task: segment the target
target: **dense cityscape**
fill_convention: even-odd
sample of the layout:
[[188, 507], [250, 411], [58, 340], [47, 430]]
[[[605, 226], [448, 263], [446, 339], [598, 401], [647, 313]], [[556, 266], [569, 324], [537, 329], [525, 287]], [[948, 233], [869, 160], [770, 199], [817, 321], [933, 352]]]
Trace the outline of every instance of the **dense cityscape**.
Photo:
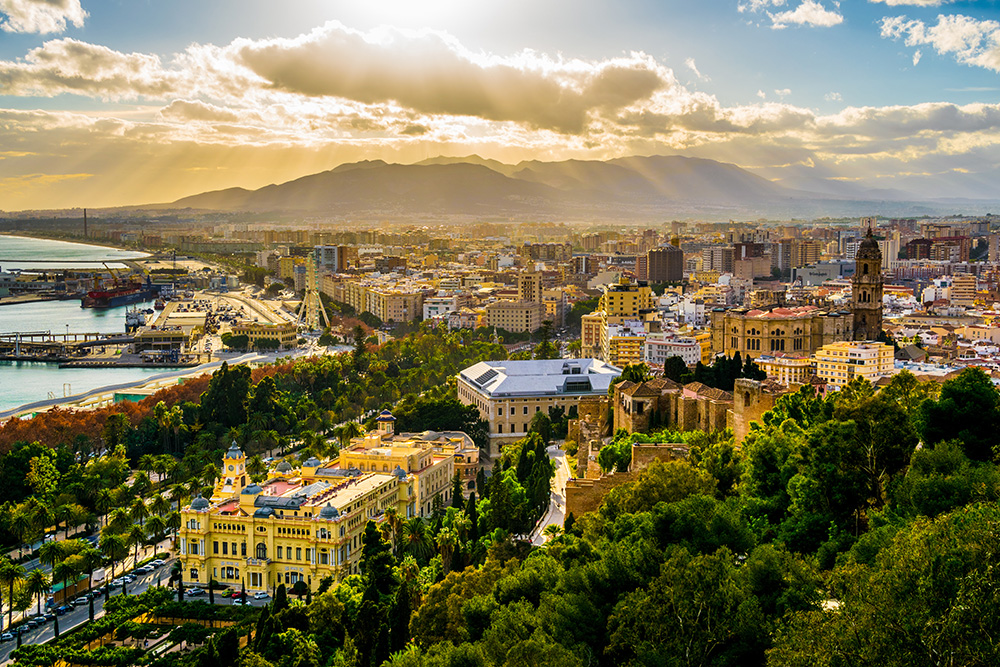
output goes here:
[[1000, 664], [1000, 142], [1000, 25], [990, 4], [940, 0], [706, 0], [702, 2], [455, 0], [116, 2], [109, 0], [0, 0], [0, 667], [989, 667]]

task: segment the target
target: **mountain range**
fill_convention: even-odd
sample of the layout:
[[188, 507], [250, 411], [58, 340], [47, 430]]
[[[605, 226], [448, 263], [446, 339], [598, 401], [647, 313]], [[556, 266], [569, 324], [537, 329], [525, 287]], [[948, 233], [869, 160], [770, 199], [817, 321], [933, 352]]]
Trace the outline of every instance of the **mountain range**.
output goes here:
[[[318, 214], [348, 218], [397, 219], [429, 216], [551, 219], [662, 220], [666, 218], [697, 217], [722, 220], [737, 217], [807, 217], [861, 215], [932, 215], [956, 207], [956, 202], [921, 202], [906, 193], [842, 185], [832, 192], [829, 188], [801, 189], [782, 186], [732, 164], [707, 159], [676, 156], [627, 157], [608, 160], [523, 161], [514, 166], [474, 155], [465, 157], [439, 157], [408, 165], [388, 163], [378, 160], [344, 164], [334, 169], [254, 190], [234, 188], [197, 194], [171, 203], [146, 207], [157, 208]], [[990, 205], [986, 202], [963, 202], [967, 205]]]

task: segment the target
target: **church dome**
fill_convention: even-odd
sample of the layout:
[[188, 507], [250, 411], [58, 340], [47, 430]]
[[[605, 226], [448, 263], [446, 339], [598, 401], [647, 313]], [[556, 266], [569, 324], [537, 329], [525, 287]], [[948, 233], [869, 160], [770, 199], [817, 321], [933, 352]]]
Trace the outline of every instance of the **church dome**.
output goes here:
[[190, 509], [194, 511], [203, 511], [209, 509], [210, 505], [209, 501], [199, 494], [191, 501]]
[[331, 504], [327, 504], [326, 506], [322, 507], [319, 513], [319, 518], [326, 520], [331, 520], [339, 518], [340, 514], [336, 507]]
[[870, 227], [864, 239], [860, 244], [856, 254], [855, 259], [869, 259], [882, 261], [882, 253], [876, 240]]
[[263, 489], [259, 485], [255, 484], [251, 484], [242, 490], [241, 495], [258, 495], [263, 493]]
[[277, 464], [276, 468], [277, 472], [282, 473], [290, 473], [292, 470], [292, 466], [286, 461], [282, 460]]
[[321, 463], [318, 459], [314, 457], [310, 457], [303, 465], [311, 468], [320, 467]]
[[395, 476], [400, 480], [405, 480], [407, 474], [401, 467], [397, 465], [397, 467], [393, 470], [391, 474]]
[[234, 440], [226, 454], [226, 459], [240, 459], [244, 457], [243, 453]]

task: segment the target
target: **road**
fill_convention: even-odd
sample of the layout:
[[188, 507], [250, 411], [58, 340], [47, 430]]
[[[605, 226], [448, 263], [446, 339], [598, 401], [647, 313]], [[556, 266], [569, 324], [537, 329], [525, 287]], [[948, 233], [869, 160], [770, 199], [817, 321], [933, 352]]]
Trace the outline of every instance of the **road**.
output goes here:
[[[158, 584], [167, 585], [170, 569], [176, 558], [169, 558], [165, 564], [152, 572], [136, 579], [133, 583], [127, 586], [127, 594], [136, 595]], [[59, 617], [60, 630], [63, 634], [89, 621], [89, 606], [75, 607], [64, 615]], [[26, 633], [22, 638], [22, 645], [44, 643], [54, 638], [54, 622], [49, 622]], [[16, 639], [0, 644], [0, 666], [8, 664], [10, 655], [17, 647]], [[95, 619], [103, 617], [104, 595], [99, 595], [94, 599]], [[215, 594], [215, 604], [220, 606], [231, 605], [233, 600], [221, 596], [221, 591]], [[185, 593], [185, 601], [208, 601], [207, 593], [195, 596]], [[248, 598], [248, 604], [259, 607], [269, 603], [272, 599], [257, 600]], [[121, 589], [117, 588], [117, 594], [121, 595]], [[36, 605], [32, 610], [38, 610]]]
[[549, 508], [546, 514], [532, 533], [532, 545], [542, 545], [548, 539], [542, 532], [546, 526], [554, 524], [562, 527], [565, 517], [565, 493], [566, 485], [571, 475], [568, 461], [563, 451], [558, 444], [552, 444], [547, 449], [548, 456], [556, 463], [556, 473], [553, 481]]
[[[130, 585], [126, 586], [128, 594], [138, 594], [144, 592], [150, 585], [155, 585], [158, 580], [165, 582], [169, 577], [170, 567], [174, 559], [170, 559], [167, 563], [151, 573], [139, 577]], [[62, 616], [58, 616], [61, 634], [89, 621], [89, 605], [84, 605], [73, 609]], [[54, 637], [54, 622], [49, 622], [22, 635], [22, 644], [33, 644], [44, 643]], [[16, 639], [0, 644], [0, 665], [7, 664], [10, 654], [16, 649], [17, 645]], [[104, 595], [99, 595], [94, 599], [95, 619], [103, 616]], [[37, 605], [34, 605], [31, 611], [37, 611]], [[119, 587], [117, 594], [122, 594]]]

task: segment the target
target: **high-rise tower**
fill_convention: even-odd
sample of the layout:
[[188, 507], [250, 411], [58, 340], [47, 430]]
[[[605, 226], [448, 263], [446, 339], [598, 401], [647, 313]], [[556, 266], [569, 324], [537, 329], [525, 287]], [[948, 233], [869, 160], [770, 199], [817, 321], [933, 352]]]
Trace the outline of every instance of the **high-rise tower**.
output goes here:
[[858, 341], [875, 340], [882, 334], [882, 305], [883, 289], [882, 254], [869, 226], [866, 236], [859, 246], [855, 257], [856, 267], [852, 282], [851, 310], [853, 314], [853, 340]]

